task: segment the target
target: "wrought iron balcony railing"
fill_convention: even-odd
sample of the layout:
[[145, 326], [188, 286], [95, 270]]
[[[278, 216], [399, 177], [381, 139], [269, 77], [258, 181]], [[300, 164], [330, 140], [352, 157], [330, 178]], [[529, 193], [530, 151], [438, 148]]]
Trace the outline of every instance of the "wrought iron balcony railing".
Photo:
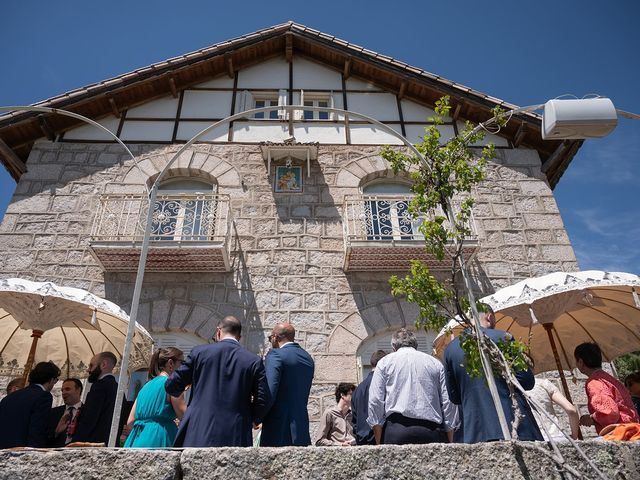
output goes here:
[[[149, 256], [147, 269], [153, 271], [225, 271], [229, 268], [230, 229], [229, 199], [227, 195], [191, 193], [179, 194], [159, 194], [153, 208]], [[106, 195], [101, 197], [92, 231], [91, 246], [93, 253], [107, 271], [133, 271], [136, 267], [144, 231], [149, 202], [147, 197], [142, 195]]]
[[[420, 259], [435, 269], [448, 267], [448, 263], [439, 261], [425, 250], [424, 238], [418, 229], [425, 217], [412, 217], [409, 212], [410, 197], [402, 195], [345, 195], [344, 210], [345, 250], [345, 270], [407, 270], [411, 259]], [[473, 234], [462, 243], [466, 254], [471, 254], [478, 248], [474, 229]]]

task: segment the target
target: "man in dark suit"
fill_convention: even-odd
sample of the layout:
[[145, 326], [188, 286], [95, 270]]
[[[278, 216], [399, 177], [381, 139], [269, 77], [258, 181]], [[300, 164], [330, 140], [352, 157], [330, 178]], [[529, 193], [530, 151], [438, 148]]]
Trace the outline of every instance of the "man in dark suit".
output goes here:
[[[473, 378], [468, 375], [465, 366], [465, 355], [460, 345], [460, 337], [456, 337], [449, 345], [445, 351], [445, 362], [447, 386], [450, 400], [457, 405], [462, 405], [462, 415], [464, 428], [463, 437], [465, 443], [473, 443], [490, 441], [503, 440], [503, 437], [495, 407], [486, 381], [483, 377]], [[517, 431], [519, 440], [543, 440], [542, 436], [526, 401], [521, 394], [516, 393], [517, 402], [523, 417]], [[486, 312], [481, 313], [480, 324], [482, 332], [496, 343], [502, 339], [512, 340], [511, 335], [504, 331], [495, 329], [495, 315], [490, 309]], [[501, 376], [495, 376], [498, 392], [507, 422], [510, 429], [514, 418], [514, 413], [507, 383]], [[532, 370], [516, 372], [516, 377], [524, 389], [529, 390], [533, 388], [535, 380]]]
[[369, 398], [369, 389], [377, 362], [387, 354], [384, 350], [378, 350], [372, 354], [370, 361], [372, 369], [367, 376], [357, 387], [353, 393], [351, 403], [353, 429], [357, 445], [376, 445], [374, 434], [372, 429], [367, 422]]
[[252, 424], [255, 419], [262, 418], [265, 406], [269, 400], [269, 393], [264, 369], [261, 358], [245, 349], [238, 343], [241, 336], [241, 323], [235, 317], [227, 316], [218, 324], [214, 338], [217, 343], [195, 347], [185, 361], [169, 378], [165, 384], [165, 391], [172, 396], [178, 396], [191, 384], [191, 393], [187, 410], [180, 424], [174, 446], [179, 447], [199, 447], [252, 446]]
[[60, 374], [60, 369], [51, 362], [39, 362], [31, 371], [29, 375], [29, 386], [13, 393], [4, 398], [0, 403], [0, 449], [16, 447], [46, 447], [48, 421], [53, 399], [50, 391], [56, 383]]
[[273, 347], [266, 356], [265, 363], [267, 381], [271, 395], [271, 401], [268, 412], [262, 422], [262, 431], [260, 441], [260, 446], [307, 446], [311, 444], [307, 404], [314, 373], [314, 363], [312, 358], [299, 344], [294, 342], [295, 332], [293, 325], [286, 323], [280, 323], [274, 327], [269, 338]]
[[69, 378], [64, 380], [62, 384], [61, 393], [64, 404], [51, 409], [48, 434], [48, 446], [53, 448], [62, 447], [71, 442], [72, 436], [75, 431], [82, 404], [81, 398], [83, 387], [82, 382], [76, 378]]
[[72, 442], [108, 443], [117, 390], [117, 382], [112, 372], [117, 362], [116, 356], [111, 352], [103, 352], [96, 355], [91, 359], [88, 370], [89, 374], [88, 381], [91, 385], [91, 389], [87, 395], [84, 406], [81, 410], [75, 433], [72, 437]]

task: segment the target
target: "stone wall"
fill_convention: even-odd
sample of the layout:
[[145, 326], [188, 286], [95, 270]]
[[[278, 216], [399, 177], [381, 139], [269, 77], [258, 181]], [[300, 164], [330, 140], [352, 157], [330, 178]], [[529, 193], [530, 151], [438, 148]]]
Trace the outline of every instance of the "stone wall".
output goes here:
[[[54, 479], [165, 480], [219, 479], [232, 480], [277, 479], [349, 480], [416, 479], [571, 479], [575, 477], [549, 459], [550, 450], [546, 445], [527, 442], [498, 442], [472, 445], [451, 445], [437, 444], [414, 446], [272, 448], [233, 448], [172, 450], [64, 449], [45, 451], [0, 451], [0, 480]], [[580, 442], [581, 448], [607, 479], [640, 479], [640, 442], [598, 442]], [[597, 479], [597, 475], [570, 445], [561, 445], [559, 449], [566, 464], [576, 470], [580, 479]]]
[[[233, 270], [228, 273], [147, 273], [138, 320], [152, 332], [185, 331], [209, 339], [218, 320], [229, 313], [245, 320], [244, 343], [255, 352], [264, 350], [266, 334], [276, 322], [291, 321], [297, 328], [298, 341], [315, 356], [316, 376], [309, 409], [314, 419], [333, 402], [333, 388], [337, 381], [357, 381], [356, 352], [364, 339], [414, 322], [418, 313], [415, 306], [391, 297], [387, 280], [391, 272], [343, 272], [344, 249], [342, 204], [345, 194], [357, 194], [364, 181], [393, 176], [375, 146], [319, 146], [318, 160], [312, 162], [310, 178], [305, 169], [303, 194], [276, 194], [273, 190], [273, 169], [268, 179], [266, 164], [257, 146], [199, 144], [183, 154], [170, 173], [217, 179], [218, 193], [229, 194], [236, 234], [232, 251]], [[0, 228], [0, 276], [16, 276], [86, 289], [129, 309], [135, 276], [129, 273], [104, 273], [88, 249], [91, 230], [100, 195], [111, 193], [144, 193], [143, 185], [155, 176], [179, 146], [134, 145], [130, 148], [139, 160], [138, 169], [116, 144], [37, 143], [28, 160], [29, 171], [22, 177]], [[552, 193], [541, 171], [537, 152], [524, 149], [498, 149], [498, 156], [488, 169], [488, 178], [478, 189], [478, 203], [473, 213], [481, 247], [471, 265], [476, 276], [478, 293], [487, 293], [532, 275], [578, 268]]]

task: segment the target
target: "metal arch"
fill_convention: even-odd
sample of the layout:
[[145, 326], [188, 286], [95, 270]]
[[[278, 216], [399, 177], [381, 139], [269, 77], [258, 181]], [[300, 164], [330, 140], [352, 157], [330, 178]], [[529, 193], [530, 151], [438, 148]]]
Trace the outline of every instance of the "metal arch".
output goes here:
[[[0, 112], [20, 110], [37, 112], [52, 113], [74, 118], [96, 127], [105, 132], [124, 148], [127, 153], [133, 161], [138, 170], [144, 173], [130, 149], [123, 143], [119, 137], [102, 125], [88, 118], [76, 113], [61, 109], [47, 107], [29, 106], [6, 106], [4, 107], [0, 107]], [[145, 182], [144, 186], [148, 194], [149, 193], [149, 189]]]

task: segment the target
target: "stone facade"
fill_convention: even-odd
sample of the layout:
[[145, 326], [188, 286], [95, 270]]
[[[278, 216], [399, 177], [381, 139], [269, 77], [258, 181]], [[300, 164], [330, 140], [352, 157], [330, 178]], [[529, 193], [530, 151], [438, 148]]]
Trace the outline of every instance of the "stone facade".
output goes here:
[[[270, 178], [258, 145], [242, 144], [198, 144], [182, 155], [168, 175], [215, 179], [220, 194], [229, 194], [234, 228], [231, 250], [232, 271], [225, 273], [146, 273], [138, 321], [152, 332], [191, 332], [207, 342], [221, 317], [231, 314], [245, 320], [244, 345], [256, 352], [264, 351], [266, 334], [276, 322], [289, 321], [297, 328], [298, 341], [315, 357], [316, 373], [309, 408], [313, 419], [317, 419], [323, 409], [334, 403], [333, 388], [337, 381], [357, 381], [356, 352], [365, 340], [402, 326], [415, 324], [417, 307], [391, 295], [387, 280], [392, 272], [344, 272], [343, 196], [361, 193], [361, 187], [372, 179], [393, 177], [388, 165], [378, 155], [379, 146], [320, 146], [308, 177], [305, 164], [303, 194], [273, 193], [273, 166]], [[0, 228], [0, 276], [16, 276], [86, 289], [129, 310], [133, 291], [134, 273], [105, 273], [89, 251], [91, 231], [100, 195], [115, 193], [144, 194], [144, 184], [152, 180], [179, 146], [132, 144], [131, 148], [139, 163], [138, 168], [115, 144], [38, 142], [30, 153], [29, 170], [21, 179]], [[488, 169], [488, 178], [478, 189], [474, 215], [480, 248], [471, 264], [479, 293], [486, 294], [524, 278], [559, 270], [576, 270], [577, 263], [552, 193], [540, 168], [540, 158], [534, 150], [503, 148]]]
[[[45, 451], [4, 451], [0, 453], [0, 480], [55, 479], [113, 479], [160, 480], [221, 479], [229, 480], [280, 479], [327, 479], [334, 480], [367, 479], [371, 480], [394, 479], [563, 479], [576, 477], [550, 459], [551, 450], [542, 443], [520, 442], [496, 442], [476, 445], [444, 444], [342, 448], [317, 447], [279, 448], [222, 448], [173, 450], [121, 449], [60, 449]], [[592, 442], [578, 442], [581, 449], [600, 471], [602, 476], [598, 475], [571, 445], [558, 445], [565, 465], [583, 479], [611, 478], [640, 479], [640, 444], [636, 442]]]

